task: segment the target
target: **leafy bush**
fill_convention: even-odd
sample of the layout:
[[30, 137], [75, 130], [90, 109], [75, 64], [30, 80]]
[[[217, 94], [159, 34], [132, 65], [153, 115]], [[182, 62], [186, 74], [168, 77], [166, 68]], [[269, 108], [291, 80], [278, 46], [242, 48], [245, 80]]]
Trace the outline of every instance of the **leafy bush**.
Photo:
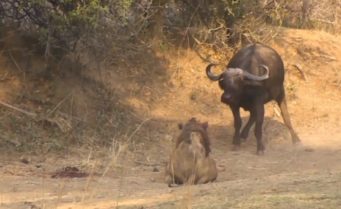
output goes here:
[[[71, 53], [75, 54], [87, 52], [97, 59], [102, 59], [113, 54], [121, 54], [134, 48], [139, 44], [150, 44], [153, 39], [161, 39], [163, 43], [191, 47], [204, 44], [217, 49], [228, 48], [235, 45], [252, 42], [266, 42], [277, 34], [274, 26], [282, 26], [301, 28], [340, 28], [340, 21], [339, 11], [341, 7], [339, 1], [315, 0], [286, 1], [282, 0], [199, 0], [194, 2], [189, 0], [177, 0], [173, 1], [159, 0], [73, 0], [1, 0], [0, 5], [0, 16], [2, 24], [9, 25], [27, 33], [31, 33], [38, 37], [46, 58], [60, 60], [60, 56]], [[272, 29], [267, 27], [272, 24]]]
[[107, 11], [107, 7], [98, 0], [88, 0], [84, 1], [80, 0], [66, 0], [62, 1], [54, 0], [29, 0], [25, 1], [17, 0], [4, 0], [0, 2], [0, 12], [4, 25], [15, 25], [20, 31], [29, 31], [38, 34], [42, 44], [46, 44], [47, 49], [46, 53], [50, 53], [49, 49], [58, 48], [64, 51], [72, 51], [76, 43], [88, 32], [96, 28], [99, 18]]

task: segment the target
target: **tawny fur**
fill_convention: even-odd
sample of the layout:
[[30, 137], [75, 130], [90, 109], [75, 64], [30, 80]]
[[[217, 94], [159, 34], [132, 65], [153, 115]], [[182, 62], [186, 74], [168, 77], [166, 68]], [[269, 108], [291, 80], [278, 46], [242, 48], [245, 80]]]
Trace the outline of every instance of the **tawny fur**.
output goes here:
[[175, 147], [170, 157], [170, 159], [166, 167], [165, 176], [166, 183], [170, 186], [173, 184], [199, 184], [211, 182], [217, 179], [217, 170], [215, 160], [209, 156], [210, 150], [210, 144], [207, 132], [208, 123], [199, 123], [195, 118], [191, 118], [184, 126], [179, 124], [179, 128], [183, 130], [177, 139]]

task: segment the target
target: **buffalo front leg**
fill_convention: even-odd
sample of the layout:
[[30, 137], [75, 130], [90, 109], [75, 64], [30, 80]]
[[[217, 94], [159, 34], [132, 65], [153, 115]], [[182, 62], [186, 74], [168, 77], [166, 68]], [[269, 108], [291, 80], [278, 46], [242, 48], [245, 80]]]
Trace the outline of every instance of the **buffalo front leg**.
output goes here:
[[255, 115], [254, 111], [252, 111], [254, 110], [250, 111], [250, 117], [247, 123], [243, 129], [240, 136], [243, 140], [243, 141], [247, 141], [246, 140], [249, 134], [250, 129], [254, 123], [256, 118]]
[[264, 119], [264, 105], [262, 104], [260, 104], [256, 106], [256, 116], [255, 123], [256, 121], [255, 130], [255, 134], [257, 141], [257, 154], [263, 154], [265, 148], [262, 141], [262, 127]]
[[277, 102], [280, 108], [282, 116], [283, 119], [285, 124], [288, 128], [290, 132], [292, 139], [292, 141], [294, 144], [300, 142], [300, 140], [293, 128], [291, 122], [287, 106], [285, 96], [284, 89], [283, 92], [279, 98], [278, 97]]
[[242, 120], [241, 120], [239, 107], [235, 107], [231, 106], [232, 114], [233, 112], [234, 122], [234, 128], [235, 130], [233, 138], [233, 145], [235, 145], [234, 149], [238, 148], [239, 147], [241, 143], [240, 138], [240, 129], [242, 124]]

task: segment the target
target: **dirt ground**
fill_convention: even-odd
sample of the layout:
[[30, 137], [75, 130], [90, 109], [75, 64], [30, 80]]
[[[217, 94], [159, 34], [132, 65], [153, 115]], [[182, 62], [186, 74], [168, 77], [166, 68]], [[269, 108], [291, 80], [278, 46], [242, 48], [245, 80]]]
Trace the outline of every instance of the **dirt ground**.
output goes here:
[[[288, 131], [278, 114], [279, 108], [273, 103], [266, 104], [266, 119], [264, 123], [264, 139], [266, 143], [266, 153], [262, 156], [257, 156], [255, 138], [252, 133], [239, 151], [232, 151], [231, 143], [233, 131], [232, 118], [229, 109], [220, 102], [220, 91], [217, 84], [209, 81], [203, 72], [206, 64], [200, 60], [194, 52], [186, 51], [179, 55], [159, 55], [169, 62], [169, 90], [146, 88], [142, 91], [142, 98], [132, 94], [126, 97], [124, 102], [145, 117], [131, 137], [135, 142], [123, 143], [113, 143], [112, 147], [100, 150], [69, 148], [73, 151], [57, 154], [41, 154], [1, 153], [0, 164], [0, 208], [17, 209], [34, 209], [47, 208], [70, 209], [149, 208], [220, 208], [247, 209], [268, 208], [285, 209], [289, 208], [310, 209], [340, 209], [341, 200], [341, 37], [318, 31], [293, 30], [283, 29], [280, 36], [270, 44], [281, 54], [287, 69], [286, 86], [289, 110], [293, 124], [302, 141], [300, 145], [293, 145]], [[168, 188], [164, 181], [163, 175], [164, 167], [178, 132], [176, 123], [185, 121], [193, 116], [209, 123], [209, 132], [212, 142], [212, 156], [216, 160], [220, 170], [216, 182], [203, 185], [174, 187]], [[55, 173], [66, 167], [75, 167], [85, 172], [86, 176], [81, 178], [62, 178]], [[147, 135], [148, 140], [138, 141], [140, 134]], [[0, 91], [1, 100], [6, 98], [6, 91]], [[249, 114], [242, 112], [244, 124]], [[106, 85], [116, 85], [114, 79]], [[295, 66], [302, 70], [302, 74]]]

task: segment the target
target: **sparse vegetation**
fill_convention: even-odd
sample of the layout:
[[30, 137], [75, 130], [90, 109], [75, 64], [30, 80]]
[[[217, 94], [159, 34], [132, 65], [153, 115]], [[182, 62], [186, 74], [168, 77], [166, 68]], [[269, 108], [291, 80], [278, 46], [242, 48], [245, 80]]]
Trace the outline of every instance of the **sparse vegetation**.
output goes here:
[[[297, 208], [301, 209], [320, 208], [337, 209], [341, 203], [340, 182], [341, 73], [341, 42], [339, 34], [341, 30], [341, 6], [339, 0], [253, 0], [200, 0], [196, 1], [184, 0], [0, 0], [0, 160], [0, 208], [74, 208], [237, 208], [241, 209], [258, 208]], [[208, 81], [204, 72], [207, 62], [213, 62], [225, 65], [236, 49], [253, 42], [262, 42], [275, 48], [283, 58], [286, 69], [285, 86], [288, 98], [288, 105], [293, 124], [302, 138], [302, 147], [291, 147], [289, 132], [280, 120], [280, 112], [272, 106], [267, 106], [264, 127], [267, 151], [263, 157], [254, 156], [255, 140], [252, 127], [248, 140], [239, 152], [232, 152], [230, 143], [233, 133], [232, 117], [226, 106], [220, 104], [221, 91]], [[198, 186], [167, 188], [163, 173], [176, 137], [177, 123], [193, 117], [209, 123], [208, 133], [211, 139], [212, 158], [216, 160], [219, 173], [217, 182]], [[245, 124], [246, 112], [241, 112]]]

